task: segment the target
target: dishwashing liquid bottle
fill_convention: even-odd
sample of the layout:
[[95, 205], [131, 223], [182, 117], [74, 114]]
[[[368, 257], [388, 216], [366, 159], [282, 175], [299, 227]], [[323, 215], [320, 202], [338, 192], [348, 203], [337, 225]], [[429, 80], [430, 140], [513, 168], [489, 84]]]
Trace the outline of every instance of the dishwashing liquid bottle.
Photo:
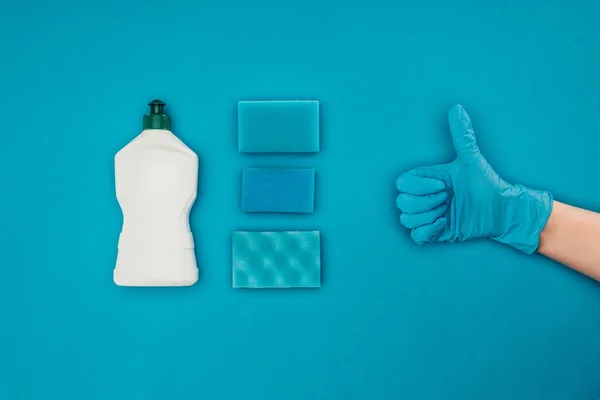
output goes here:
[[120, 286], [191, 286], [199, 279], [194, 250], [194, 243], [189, 223], [189, 214], [197, 194], [198, 170], [198, 156], [171, 132], [171, 118], [163, 112], [165, 104], [157, 99], [149, 103], [151, 111], [143, 117], [143, 132], [116, 154], [115, 161], [116, 195], [123, 214], [123, 225], [119, 240], [117, 261], [114, 271], [114, 282]]

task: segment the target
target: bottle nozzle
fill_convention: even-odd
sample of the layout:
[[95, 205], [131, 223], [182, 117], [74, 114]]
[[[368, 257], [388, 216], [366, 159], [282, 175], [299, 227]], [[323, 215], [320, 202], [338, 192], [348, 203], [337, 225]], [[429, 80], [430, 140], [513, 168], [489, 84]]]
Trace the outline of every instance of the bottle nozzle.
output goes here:
[[165, 103], [159, 100], [156, 99], [147, 104], [150, 106], [150, 113], [153, 114], [162, 114], [164, 113], [164, 109]]
[[164, 111], [165, 103], [157, 99], [156, 99], [147, 104], [150, 106], [150, 113], [145, 115], [143, 119], [143, 129], [156, 129], [171, 130], [171, 120], [169, 115], [165, 114]]

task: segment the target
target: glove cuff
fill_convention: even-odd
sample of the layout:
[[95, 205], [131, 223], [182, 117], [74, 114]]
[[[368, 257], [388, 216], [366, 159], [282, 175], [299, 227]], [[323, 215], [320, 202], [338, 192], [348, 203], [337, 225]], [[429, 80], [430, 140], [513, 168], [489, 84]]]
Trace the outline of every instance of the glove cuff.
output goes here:
[[511, 188], [512, 201], [507, 204], [507, 216], [505, 229], [503, 234], [492, 239], [513, 247], [527, 254], [531, 254], [535, 252], [539, 245], [539, 237], [549, 218], [552, 210], [553, 198], [551, 192], [535, 190], [520, 185], [516, 185]]

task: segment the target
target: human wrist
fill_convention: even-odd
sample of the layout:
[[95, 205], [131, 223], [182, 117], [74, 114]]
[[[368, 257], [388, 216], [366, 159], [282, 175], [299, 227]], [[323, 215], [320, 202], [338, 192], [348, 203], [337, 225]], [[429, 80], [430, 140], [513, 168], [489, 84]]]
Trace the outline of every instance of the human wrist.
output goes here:
[[539, 238], [539, 245], [537, 251], [543, 254], [551, 253], [552, 249], [552, 239], [555, 235], [557, 223], [557, 219], [560, 219], [560, 215], [563, 214], [564, 204], [557, 202], [553, 202], [553, 206], [550, 215], [546, 224], [540, 233]]

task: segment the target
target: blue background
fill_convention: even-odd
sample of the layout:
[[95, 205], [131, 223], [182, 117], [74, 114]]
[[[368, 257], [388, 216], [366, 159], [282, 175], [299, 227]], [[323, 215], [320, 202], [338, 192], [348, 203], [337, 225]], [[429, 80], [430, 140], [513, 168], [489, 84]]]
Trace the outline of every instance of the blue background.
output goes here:
[[[472, 115], [483, 152], [506, 180], [552, 191], [558, 200], [599, 210], [600, 58], [600, 3], [592, 0], [416, 1], [181, 1], [0, 1], [0, 314], [0, 399], [595, 399], [600, 397], [600, 285], [538, 255], [527, 256], [487, 240], [453, 245], [416, 246], [397, 222], [394, 180], [406, 168], [451, 160], [454, 156], [446, 124], [447, 108], [460, 101]], [[111, 281], [122, 217], [114, 193], [113, 155], [139, 133], [147, 102], [157, 97], [167, 102], [176, 132], [201, 158], [200, 195], [191, 217], [201, 277], [197, 285], [187, 288], [120, 288]], [[316, 290], [245, 291], [231, 289], [230, 233], [235, 229], [321, 229], [323, 236], [323, 288]], [[242, 99], [316, 99], [321, 100], [322, 152], [307, 156], [250, 156], [236, 153], [236, 102]], [[246, 166], [315, 167], [318, 172], [316, 212], [309, 216], [245, 216], [239, 209], [241, 169]]]

